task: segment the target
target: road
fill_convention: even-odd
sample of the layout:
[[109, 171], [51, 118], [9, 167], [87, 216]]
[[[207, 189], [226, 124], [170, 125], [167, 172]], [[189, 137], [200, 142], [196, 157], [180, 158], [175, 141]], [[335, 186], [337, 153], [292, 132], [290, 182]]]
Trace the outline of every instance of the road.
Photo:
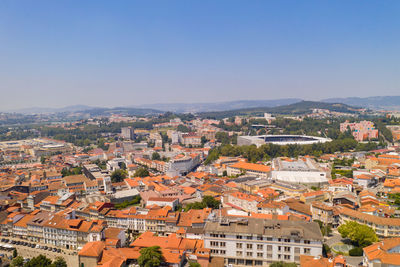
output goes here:
[[[79, 266], [78, 257], [76, 251], [64, 249], [62, 249], [60, 253], [42, 249], [36, 248], [32, 248], [25, 246], [12, 244], [17, 249], [18, 255], [19, 255], [25, 258], [32, 258], [40, 255], [44, 255], [50, 259], [54, 260], [56, 257], [60, 257], [64, 258], [67, 263], [67, 266]], [[44, 246], [48, 246], [50, 245], [30, 241], [16, 238], [8, 237], [3, 237], [10, 240], [20, 241], [37, 244]], [[12, 251], [7, 251], [0, 248], [0, 254], [4, 254], [8, 256], [12, 255]], [[3, 243], [5, 242], [0, 242]]]
[[[339, 242], [343, 242], [343, 240], [340, 234], [335, 230], [334, 230], [329, 238], [325, 238], [325, 243], [331, 247], [333, 245]], [[358, 267], [360, 262], [362, 262], [363, 258], [364, 257], [358, 257], [344, 256], [346, 259], [347, 263], [349, 266]], [[334, 254], [335, 254], [333, 251], [331, 252]]]

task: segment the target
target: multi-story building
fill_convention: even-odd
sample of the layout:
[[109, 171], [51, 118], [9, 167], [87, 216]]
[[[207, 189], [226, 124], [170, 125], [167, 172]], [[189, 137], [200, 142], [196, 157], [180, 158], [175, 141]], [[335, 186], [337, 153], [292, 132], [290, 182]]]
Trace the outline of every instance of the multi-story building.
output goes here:
[[300, 159], [277, 158], [272, 161], [272, 178], [275, 180], [289, 183], [302, 184], [315, 185], [319, 186], [328, 183], [327, 175], [327, 171], [322, 168], [316, 161], [310, 158], [304, 157]]
[[325, 224], [330, 224], [334, 223], [334, 208], [322, 202], [313, 202], [311, 205], [312, 219], [315, 220], [319, 220]]
[[239, 162], [234, 164], [227, 167], [227, 174], [230, 176], [238, 175], [246, 173], [246, 174], [255, 175], [266, 178], [271, 176], [271, 168], [272, 167], [261, 164], [257, 164], [244, 162]]
[[340, 131], [342, 132], [346, 132], [349, 128], [352, 133], [352, 134], [357, 141], [361, 141], [378, 138], [378, 130], [374, 128], [374, 123], [370, 121], [364, 121], [366, 120], [355, 123], [351, 123], [347, 121], [343, 123], [340, 124]]
[[269, 220], [250, 218], [230, 219], [226, 217], [207, 222], [205, 227], [204, 240], [205, 247], [211, 249], [211, 256], [220, 257], [224, 258], [225, 264], [259, 266], [268, 266], [270, 262], [278, 261], [295, 262], [299, 263], [301, 254], [315, 256], [322, 255], [322, 248], [323, 238], [319, 228], [318, 224], [310, 222], [296, 221]]
[[[67, 220], [59, 215], [53, 215], [50, 219], [45, 222], [43, 226], [43, 237], [44, 243], [52, 245], [69, 249], [77, 249], [78, 247], [82, 247], [90, 240], [100, 240], [101, 233], [104, 229], [104, 225], [99, 225], [95, 222], [91, 221], [85, 221], [81, 219], [71, 219]], [[89, 237], [89, 235], [95, 235], [96, 237]]]
[[400, 218], [389, 218], [381, 217], [360, 212], [349, 208], [343, 207], [338, 207], [339, 218], [340, 220], [340, 224], [344, 223], [347, 221], [354, 221], [358, 223], [366, 225], [374, 229], [378, 237], [396, 237], [400, 236]]
[[134, 131], [132, 127], [125, 127], [121, 128], [121, 136], [122, 138], [132, 140], [134, 137]]

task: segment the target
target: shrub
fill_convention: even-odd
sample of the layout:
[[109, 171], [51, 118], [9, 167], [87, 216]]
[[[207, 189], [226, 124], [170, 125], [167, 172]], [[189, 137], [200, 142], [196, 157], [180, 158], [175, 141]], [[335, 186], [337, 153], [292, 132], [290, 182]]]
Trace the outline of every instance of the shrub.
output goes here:
[[363, 254], [363, 249], [360, 247], [356, 247], [350, 250], [349, 251], [349, 255], [352, 256], [362, 256]]

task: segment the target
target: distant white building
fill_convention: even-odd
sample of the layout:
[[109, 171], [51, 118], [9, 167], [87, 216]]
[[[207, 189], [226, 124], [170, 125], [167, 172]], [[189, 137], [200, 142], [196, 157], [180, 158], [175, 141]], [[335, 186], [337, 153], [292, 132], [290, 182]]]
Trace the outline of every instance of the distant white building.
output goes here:
[[132, 140], [134, 136], [134, 131], [132, 127], [122, 127], [121, 130], [121, 136], [122, 138]]
[[327, 172], [322, 170], [321, 168], [315, 160], [308, 158], [303, 158], [296, 160], [291, 159], [277, 158], [272, 161], [272, 179], [284, 182], [291, 183], [304, 184], [315, 185], [319, 185], [328, 183]]

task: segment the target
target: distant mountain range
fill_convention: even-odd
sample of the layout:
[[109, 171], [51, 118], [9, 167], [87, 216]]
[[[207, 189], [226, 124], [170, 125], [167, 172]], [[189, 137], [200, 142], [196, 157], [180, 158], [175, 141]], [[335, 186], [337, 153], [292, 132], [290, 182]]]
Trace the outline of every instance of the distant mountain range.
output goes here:
[[341, 103], [349, 105], [363, 107], [378, 110], [400, 110], [400, 96], [376, 96], [372, 97], [368, 97], [362, 98], [358, 97], [338, 98], [334, 98], [324, 99], [320, 101], [331, 103]]
[[264, 107], [274, 107], [291, 104], [302, 101], [302, 99], [294, 98], [284, 98], [286, 99], [264, 100], [247, 100], [229, 101], [223, 102], [201, 103], [169, 103], [151, 104], [147, 104], [133, 107], [140, 108], [147, 108], [173, 112], [180, 113], [184, 113], [188, 112], [195, 113], [199, 112], [216, 111], [221, 111], [241, 109], [247, 108]]
[[93, 107], [92, 107], [84, 105], [72, 105], [67, 107], [57, 108], [37, 107], [26, 108], [13, 110], [9, 110], [8, 112], [18, 113], [23, 114], [45, 114], [56, 113], [60, 113], [69, 112], [67, 113], [83, 111], [95, 108]]
[[[232, 111], [246, 111], [259, 108], [259, 112], [281, 113], [285, 113], [291, 110], [295, 113], [302, 111], [306, 108], [324, 108], [325, 104], [346, 104], [346, 108], [359, 107], [374, 109], [400, 110], [400, 96], [376, 96], [361, 98], [357, 97], [339, 98], [331, 98], [322, 100], [317, 102], [307, 101], [297, 98], [289, 98], [269, 100], [244, 100], [220, 102], [200, 103], [171, 103], [147, 104], [136, 106], [111, 108], [97, 107], [93, 107], [85, 105], [76, 105], [59, 108], [34, 107], [7, 111], [10, 112], [24, 114], [40, 114], [63, 113], [70, 113], [83, 112], [93, 115], [97, 115], [117, 113], [122, 113], [132, 115], [158, 114], [168, 111], [178, 113], [200, 113]], [[294, 104], [299, 104], [301, 105], [290, 106]]]

